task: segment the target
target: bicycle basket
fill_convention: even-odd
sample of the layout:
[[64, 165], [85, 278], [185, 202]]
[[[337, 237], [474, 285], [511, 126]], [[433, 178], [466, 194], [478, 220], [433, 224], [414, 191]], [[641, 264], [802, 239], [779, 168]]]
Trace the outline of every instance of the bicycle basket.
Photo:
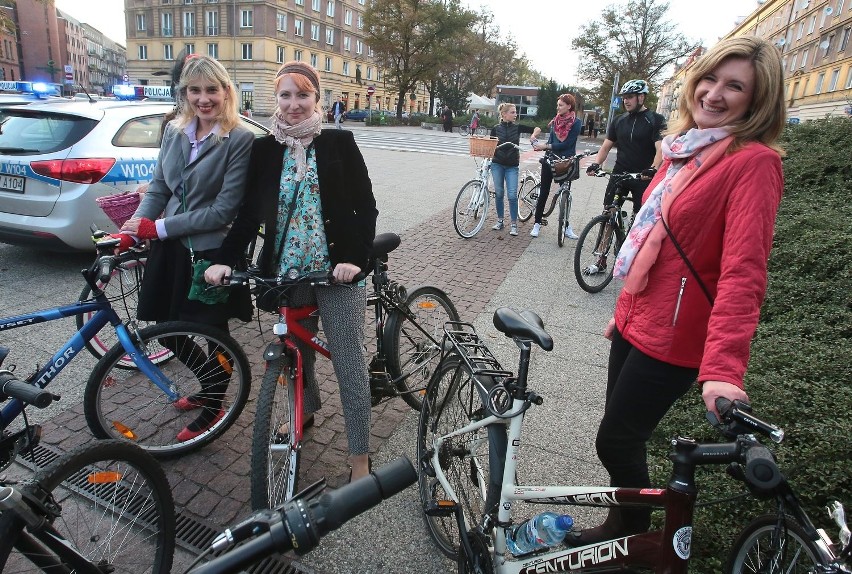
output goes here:
[[498, 140], [496, 137], [482, 137], [472, 136], [469, 138], [470, 154], [471, 156], [487, 158], [492, 158], [496, 149]]
[[554, 182], [561, 183], [567, 179], [573, 181], [579, 178], [579, 174], [578, 163], [572, 158], [564, 158], [566, 159], [556, 158], [548, 162], [551, 166]]
[[126, 192], [119, 194], [115, 194], [96, 198], [96, 202], [99, 206], [115, 225], [119, 228], [134, 214], [140, 203], [141, 197], [138, 192]]

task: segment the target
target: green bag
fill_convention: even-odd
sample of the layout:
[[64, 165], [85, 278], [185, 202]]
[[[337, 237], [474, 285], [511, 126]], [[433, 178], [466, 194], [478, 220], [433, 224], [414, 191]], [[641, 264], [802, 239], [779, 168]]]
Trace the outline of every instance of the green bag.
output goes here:
[[212, 264], [210, 260], [201, 259], [192, 263], [192, 281], [188, 296], [189, 300], [197, 301], [210, 305], [223, 303], [227, 301], [230, 294], [228, 288], [213, 288], [204, 280], [204, 273]]

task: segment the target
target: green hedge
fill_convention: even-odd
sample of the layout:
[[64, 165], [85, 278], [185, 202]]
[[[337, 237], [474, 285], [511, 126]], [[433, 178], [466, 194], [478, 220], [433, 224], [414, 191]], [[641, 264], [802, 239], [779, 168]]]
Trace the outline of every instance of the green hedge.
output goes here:
[[[849, 204], [852, 197], [852, 122], [846, 118], [833, 118], [787, 127], [782, 144], [788, 154], [784, 161], [785, 191], [777, 218], [773, 248], [769, 263], [769, 284], [751, 354], [745, 385], [756, 414], [785, 428], [787, 438], [774, 449], [781, 467], [803, 500], [812, 519], [837, 542], [837, 527], [828, 519], [824, 506], [836, 498], [852, 509], [852, 345], [852, 215]], [[761, 511], [773, 510], [773, 502], [760, 503], [749, 497], [699, 508], [695, 518], [692, 572], [719, 572], [737, 531]], [[703, 403], [697, 390], [677, 404], [656, 431], [649, 453], [654, 484], [664, 485], [669, 478], [668, 439], [678, 434], [706, 440], [719, 440], [718, 434], [704, 421]], [[698, 471], [699, 503], [743, 493], [743, 485], [727, 477], [722, 467], [706, 467]]]

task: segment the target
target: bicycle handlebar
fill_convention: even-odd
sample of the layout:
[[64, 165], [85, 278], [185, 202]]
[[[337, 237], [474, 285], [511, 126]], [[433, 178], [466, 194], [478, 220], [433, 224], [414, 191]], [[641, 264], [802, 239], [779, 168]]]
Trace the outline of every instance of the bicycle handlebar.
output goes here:
[[362, 270], [348, 283], [343, 283], [335, 281], [331, 272], [320, 271], [303, 273], [292, 267], [285, 275], [273, 277], [262, 277], [252, 271], [240, 271], [232, 270], [230, 276], [226, 277], [227, 282], [222, 285], [209, 287], [211, 288], [244, 286], [253, 282], [273, 287], [290, 287], [300, 284], [306, 283], [312, 286], [325, 286], [335, 284], [347, 285], [357, 283], [366, 277], [368, 273]]
[[16, 379], [10, 371], [4, 370], [0, 372], [0, 397], [9, 397], [34, 406], [40, 409], [48, 407], [54, 400], [58, 400], [59, 396], [55, 395], [36, 386]]
[[222, 574], [241, 571], [245, 567], [275, 553], [283, 553], [293, 549], [299, 555], [306, 554], [315, 548], [323, 536], [386, 499], [400, 492], [417, 481], [417, 473], [407, 457], [402, 456], [364, 477], [338, 489], [329, 491], [317, 497], [302, 498], [303, 493], [286, 503], [279, 509], [258, 511], [215, 539], [210, 548], [216, 550], [232, 546], [250, 537], [254, 539], [231, 549], [213, 560], [189, 571], [192, 574]]
[[751, 406], [747, 403], [737, 400], [732, 402], [725, 398], [720, 397], [716, 399], [716, 407], [721, 416], [721, 421], [711, 412], [706, 413], [710, 423], [726, 436], [730, 438], [735, 438], [741, 434], [750, 433], [755, 431], [768, 437], [774, 442], [779, 443], [784, 440], [784, 430], [771, 423], [766, 422], [753, 415]]

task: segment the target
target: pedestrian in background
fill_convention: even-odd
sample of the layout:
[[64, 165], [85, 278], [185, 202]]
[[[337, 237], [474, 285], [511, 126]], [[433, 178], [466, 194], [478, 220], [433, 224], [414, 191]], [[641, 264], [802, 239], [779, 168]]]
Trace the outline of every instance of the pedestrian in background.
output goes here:
[[337, 101], [333, 103], [332, 110], [332, 116], [333, 114], [336, 129], [342, 129], [340, 125], [341, 119], [345, 110], [344, 109], [344, 105], [340, 96], [338, 96]]
[[588, 124], [588, 137], [593, 137], [595, 122], [595, 121], [593, 117], [589, 119]]
[[498, 139], [496, 148], [490, 168], [495, 187], [495, 206], [497, 214], [497, 222], [491, 229], [500, 230], [504, 228], [504, 190], [508, 197], [511, 222], [509, 235], [514, 236], [518, 235], [517, 225], [518, 215], [518, 178], [520, 158], [519, 148], [512, 146], [500, 146], [507, 141], [518, 146], [521, 132], [530, 134], [534, 131], [528, 126], [515, 123], [517, 116], [517, 110], [515, 105], [504, 101], [498, 108], [501, 120], [490, 132], [490, 136]]
[[474, 134], [476, 129], [478, 128], [479, 123], [479, 119], [478, 109], [474, 109], [471, 119], [470, 126], [470, 134]]
[[443, 127], [443, 132], [452, 132], [453, 124], [453, 116], [452, 112], [447, 105], [444, 105], [441, 116]]
[[[610, 475], [611, 487], [650, 488], [646, 451], [647, 440], [670, 407], [698, 381], [706, 410], [716, 413], [716, 398], [749, 401], [742, 383], [767, 284], [767, 263], [772, 243], [775, 218], [784, 186], [780, 148], [776, 145], [785, 122], [784, 77], [779, 51], [769, 41], [744, 35], [720, 41], [691, 68], [679, 104], [679, 116], [661, 145], [664, 161], [645, 194], [645, 201], [617, 257], [613, 274], [625, 282], [604, 335], [611, 340], [605, 408], [596, 439], [597, 454]], [[566, 540], [571, 545], [584, 545], [645, 531], [650, 525], [650, 509], [612, 508], [605, 522], [598, 527], [572, 532]]]

